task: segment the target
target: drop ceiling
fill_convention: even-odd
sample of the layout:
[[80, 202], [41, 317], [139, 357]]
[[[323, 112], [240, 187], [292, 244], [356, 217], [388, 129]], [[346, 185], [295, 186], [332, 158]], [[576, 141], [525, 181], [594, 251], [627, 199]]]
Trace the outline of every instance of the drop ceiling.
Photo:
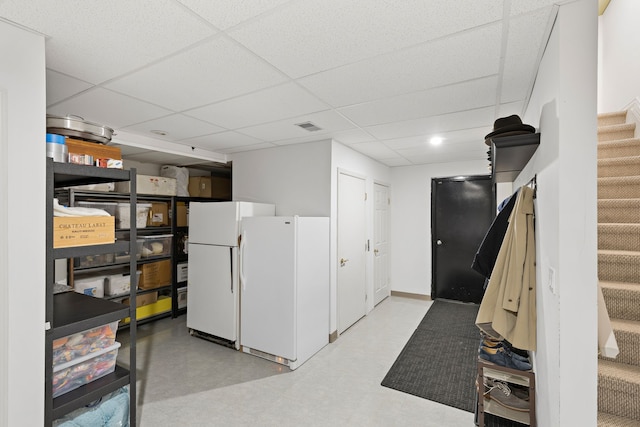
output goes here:
[[[535, 81], [537, 67], [557, 9], [558, 0], [385, 0], [113, 0], [108, 2], [96, 0], [0, 0], [0, 19], [46, 36], [47, 113], [57, 115], [74, 115], [115, 129], [114, 142], [122, 147], [125, 158], [154, 163], [184, 165], [203, 165], [223, 162], [236, 152], [329, 139], [333, 139], [390, 167], [487, 158], [483, 136], [492, 131], [494, 119], [512, 114], [522, 114]], [[433, 135], [444, 138], [439, 147], [427, 144]], [[310, 132], [297, 125], [309, 122], [321, 129]]]

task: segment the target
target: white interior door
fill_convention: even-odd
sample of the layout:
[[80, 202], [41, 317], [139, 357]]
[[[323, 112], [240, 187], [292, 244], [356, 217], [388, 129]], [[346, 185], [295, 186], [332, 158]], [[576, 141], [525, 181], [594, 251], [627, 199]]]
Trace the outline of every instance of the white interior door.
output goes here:
[[390, 202], [389, 195], [389, 190], [387, 186], [375, 183], [374, 186], [374, 250], [374, 306], [390, 295], [389, 276], [388, 242], [389, 232], [389, 206]]
[[365, 200], [366, 192], [364, 179], [342, 172], [338, 173], [338, 207], [337, 230], [337, 287], [338, 333], [342, 333], [366, 314], [366, 290], [365, 267], [366, 231]]

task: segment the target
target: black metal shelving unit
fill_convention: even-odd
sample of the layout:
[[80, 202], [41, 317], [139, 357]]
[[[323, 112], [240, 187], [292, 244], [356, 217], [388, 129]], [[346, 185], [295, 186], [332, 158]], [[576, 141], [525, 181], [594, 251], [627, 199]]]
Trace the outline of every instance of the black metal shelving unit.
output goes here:
[[[88, 166], [54, 162], [49, 157], [47, 161], [46, 204], [46, 250], [45, 363], [45, 414], [44, 425], [49, 426], [58, 418], [128, 384], [130, 400], [130, 425], [136, 426], [136, 316], [135, 293], [137, 276], [133, 275], [130, 295], [130, 306], [73, 292], [54, 294], [55, 268], [55, 260], [89, 254], [102, 254], [127, 249], [132, 256], [128, 267], [135, 271], [136, 261], [136, 229], [134, 225], [130, 230], [131, 241], [111, 244], [53, 249], [53, 200], [55, 189], [59, 187], [119, 181], [130, 181], [131, 187], [130, 201], [132, 218], [135, 218], [136, 206], [136, 170], [107, 169]], [[129, 368], [117, 364], [114, 372], [53, 399], [53, 340], [62, 337], [116, 321], [128, 316], [131, 320], [129, 324]]]
[[[122, 193], [75, 189], [66, 189], [55, 192], [63, 205], [75, 206], [78, 201], [105, 202], [129, 201], [130, 195], [126, 193]], [[136, 267], [160, 261], [169, 260], [173, 268], [173, 252], [175, 245], [173, 228], [170, 224], [166, 226], [148, 226], [136, 229], [137, 237], [150, 237], [158, 235], [172, 234], [170, 245], [171, 250], [168, 255], [156, 256], [151, 256], [147, 258], [137, 258]], [[130, 274], [133, 270], [129, 270], [129, 261], [125, 262], [116, 262], [95, 266], [75, 266], [70, 261], [68, 269], [68, 277], [74, 277], [78, 275], [89, 275], [93, 273], [102, 273], [123, 271]], [[173, 315], [173, 308], [176, 303], [171, 285], [150, 289], [140, 289], [136, 290], [136, 296], [157, 292], [161, 295], [170, 295], [172, 302], [172, 308], [166, 311], [138, 319], [138, 325], [146, 323]], [[105, 248], [105, 252], [95, 252], [98, 254], [120, 252], [128, 250], [130, 237], [129, 229], [123, 228], [116, 228], [117, 239], [124, 239], [128, 241], [115, 244], [124, 246], [116, 247], [111, 250]], [[145, 203], [158, 202], [167, 203], [169, 211], [173, 208], [173, 196], [151, 195], [143, 195], [137, 194], [137, 203]], [[102, 299], [116, 301], [128, 297], [128, 295], [119, 295], [115, 296], [106, 296]], [[74, 252], [65, 258], [87, 254], [80, 252]], [[129, 328], [129, 323], [120, 323], [120, 328]], [[133, 224], [135, 215], [129, 220]]]

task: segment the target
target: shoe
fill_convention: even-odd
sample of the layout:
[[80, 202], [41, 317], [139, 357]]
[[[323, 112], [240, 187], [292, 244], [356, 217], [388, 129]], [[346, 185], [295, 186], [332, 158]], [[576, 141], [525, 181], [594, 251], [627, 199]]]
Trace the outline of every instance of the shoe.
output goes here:
[[487, 398], [493, 400], [500, 405], [513, 410], [523, 412], [529, 412], [529, 403], [526, 401], [517, 397], [513, 394], [511, 388], [506, 383], [498, 381], [494, 381], [492, 386], [482, 395]]
[[532, 365], [525, 361], [512, 357], [512, 354], [507, 352], [504, 347], [491, 348], [481, 345], [479, 349], [479, 357], [497, 365], [513, 369], [525, 371], [532, 369]]
[[506, 352], [510, 354], [510, 356], [521, 361], [526, 363], [530, 363], [529, 358], [513, 351], [513, 348], [505, 344], [501, 341], [497, 341], [492, 339], [485, 338], [480, 345], [490, 348], [496, 349], [500, 347], [504, 348]]
[[[524, 401], [529, 401], [529, 388], [515, 384], [508, 383], [510, 389], [512, 394], [516, 397]], [[496, 386], [495, 383], [501, 381], [487, 377], [483, 377], [483, 385], [487, 388], [491, 388]], [[476, 379], [476, 387], [478, 385]]]

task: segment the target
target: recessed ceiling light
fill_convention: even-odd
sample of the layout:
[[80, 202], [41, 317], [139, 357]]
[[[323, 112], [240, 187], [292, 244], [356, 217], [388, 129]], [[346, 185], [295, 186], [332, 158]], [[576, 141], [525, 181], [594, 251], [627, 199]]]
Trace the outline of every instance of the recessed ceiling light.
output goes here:
[[443, 140], [443, 138], [439, 137], [432, 137], [430, 140], [430, 144], [436, 146], [442, 144]]
[[152, 130], [149, 132], [162, 136], [166, 136], [168, 133], [166, 131], [160, 130]]

